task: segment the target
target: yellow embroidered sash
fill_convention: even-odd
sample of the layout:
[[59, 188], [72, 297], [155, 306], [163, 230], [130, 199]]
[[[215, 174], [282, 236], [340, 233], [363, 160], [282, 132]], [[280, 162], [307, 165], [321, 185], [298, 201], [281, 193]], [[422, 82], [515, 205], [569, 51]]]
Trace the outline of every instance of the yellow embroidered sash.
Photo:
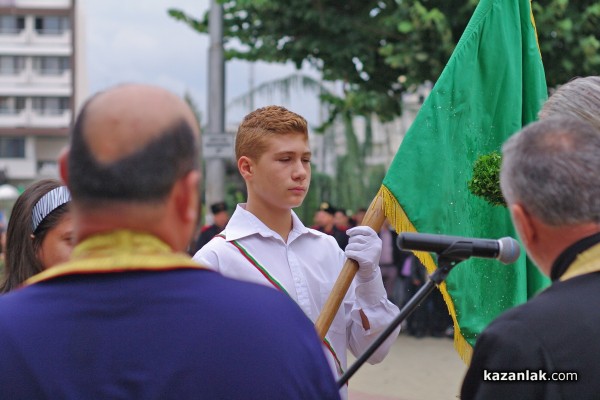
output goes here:
[[163, 270], [185, 268], [193, 268], [204, 269], [204, 267], [195, 262], [185, 253], [176, 253], [166, 244], [156, 237], [149, 234], [124, 230], [118, 230], [105, 234], [95, 235], [78, 244], [73, 250], [70, 261], [48, 269], [28, 279], [24, 284], [25, 286], [60, 276], [74, 274], [107, 273], [140, 270]]

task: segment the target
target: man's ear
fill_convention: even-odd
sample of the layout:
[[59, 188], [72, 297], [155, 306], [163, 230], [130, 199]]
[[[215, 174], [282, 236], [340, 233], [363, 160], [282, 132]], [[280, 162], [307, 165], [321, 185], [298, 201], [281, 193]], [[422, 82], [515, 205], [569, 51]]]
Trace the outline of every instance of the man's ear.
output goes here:
[[68, 176], [68, 158], [70, 150], [70, 148], [66, 146], [61, 152], [58, 158], [59, 167], [59, 171], [60, 177], [63, 182], [67, 187], [69, 183]]
[[237, 160], [238, 169], [243, 178], [246, 179], [251, 178], [253, 175], [254, 167], [252, 159], [246, 156], [242, 156]]
[[537, 238], [538, 234], [537, 229], [535, 222], [532, 217], [526, 209], [521, 205], [522, 204], [517, 203], [510, 206], [510, 210], [513, 218], [513, 222], [518, 233], [522, 241], [526, 248], [529, 248], [532, 243], [534, 243]]

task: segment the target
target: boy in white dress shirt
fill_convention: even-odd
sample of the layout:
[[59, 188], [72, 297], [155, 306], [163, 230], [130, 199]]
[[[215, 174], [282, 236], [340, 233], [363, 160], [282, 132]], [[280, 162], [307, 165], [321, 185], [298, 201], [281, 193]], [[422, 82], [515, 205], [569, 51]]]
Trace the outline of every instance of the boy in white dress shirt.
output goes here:
[[[361, 226], [348, 230], [349, 244], [343, 252], [333, 237], [304, 226], [292, 209], [301, 205], [308, 191], [311, 175], [311, 153], [308, 141], [307, 125], [304, 118], [280, 106], [269, 106], [256, 110], [245, 117], [237, 132], [235, 147], [238, 168], [247, 186], [247, 203], [238, 205], [225, 230], [196, 253], [194, 259], [226, 276], [270, 286], [287, 293], [301, 308], [313, 322], [317, 319], [347, 257], [358, 261], [359, 270], [332, 324], [324, 342], [328, 359], [338, 378], [345, 371], [347, 364], [346, 349], [350, 350], [355, 356], [360, 356], [398, 314], [398, 308], [387, 299], [378, 263], [381, 250], [381, 241], [376, 232], [369, 227]], [[398, 334], [399, 328], [369, 359], [370, 364], [380, 362], [388, 352]], [[347, 396], [345, 387], [341, 395]]]

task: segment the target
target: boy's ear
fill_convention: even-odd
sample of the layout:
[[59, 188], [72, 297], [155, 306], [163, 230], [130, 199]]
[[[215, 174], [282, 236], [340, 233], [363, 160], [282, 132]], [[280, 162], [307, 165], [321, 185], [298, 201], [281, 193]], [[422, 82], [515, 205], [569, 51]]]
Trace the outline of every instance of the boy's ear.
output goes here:
[[238, 160], [237, 165], [238, 165], [238, 169], [243, 178], [246, 179], [250, 178], [253, 174], [254, 169], [253, 166], [253, 162], [249, 157], [245, 156], [241, 156]]

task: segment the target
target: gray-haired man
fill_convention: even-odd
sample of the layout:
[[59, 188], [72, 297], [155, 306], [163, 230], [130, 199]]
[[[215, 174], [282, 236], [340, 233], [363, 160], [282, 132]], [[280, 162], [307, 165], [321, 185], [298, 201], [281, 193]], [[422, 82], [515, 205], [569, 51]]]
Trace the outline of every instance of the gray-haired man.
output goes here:
[[600, 317], [596, 309], [600, 303], [600, 133], [585, 121], [564, 117], [551, 117], [529, 125], [509, 139], [503, 146], [503, 162], [501, 170], [501, 186], [517, 231], [530, 257], [544, 274], [554, 280], [550, 287], [525, 304], [507, 311], [488, 326], [478, 339], [470, 367], [463, 382], [461, 400], [480, 399], [597, 399], [600, 392], [600, 364], [598, 360], [600, 353]]

